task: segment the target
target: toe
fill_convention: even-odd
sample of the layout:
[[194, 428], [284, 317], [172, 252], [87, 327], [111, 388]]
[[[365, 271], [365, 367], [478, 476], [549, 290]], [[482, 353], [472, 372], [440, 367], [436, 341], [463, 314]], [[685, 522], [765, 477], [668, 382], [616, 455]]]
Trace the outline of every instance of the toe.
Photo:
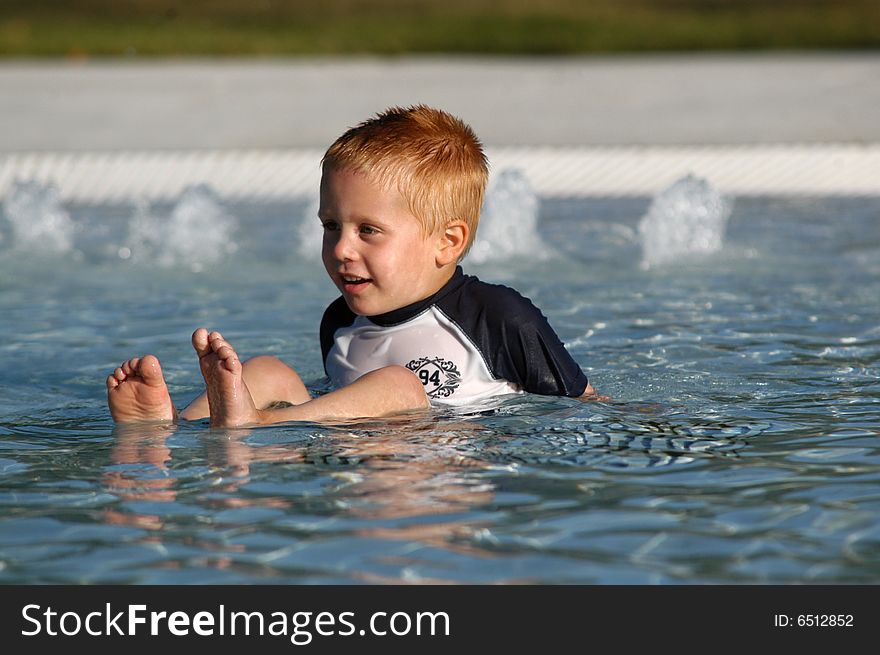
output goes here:
[[238, 358], [233, 348], [224, 342], [221, 346], [218, 347], [215, 351], [219, 358], [223, 360], [227, 360], [233, 358]]
[[228, 342], [227, 342], [219, 332], [214, 332], [209, 335], [208, 340], [208, 347], [216, 353], [224, 346], [229, 346]]
[[194, 348], [200, 356], [206, 354], [209, 350], [208, 332], [204, 327], [200, 327], [192, 334], [192, 343]]
[[224, 342], [223, 344], [219, 349], [215, 351], [222, 365], [229, 371], [235, 373], [239, 372], [242, 369], [241, 364], [237, 354], [233, 348]]
[[222, 357], [220, 354], [221, 350], [226, 349], [232, 350], [231, 345], [227, 342], [222, 338], [215, 339], [210, 342], [210, 346], [213, 351]]
[[230, 349], [224, 349], [224, 355], [221, 355], [221, 359], [226, 369], [233, 373], [238, 373], [241, 369], [241, 364], [235, 352]]
[[127, 376], [137, 374], [138, 364], [141, 358], [135, 357], [123, 363], [120, 368]]
[[159, 361], [154, 355], [146, 355], [140, 360], [138, 370], [139, 374], [147, 384], [154, 386], [164, 385], [164, 379]]

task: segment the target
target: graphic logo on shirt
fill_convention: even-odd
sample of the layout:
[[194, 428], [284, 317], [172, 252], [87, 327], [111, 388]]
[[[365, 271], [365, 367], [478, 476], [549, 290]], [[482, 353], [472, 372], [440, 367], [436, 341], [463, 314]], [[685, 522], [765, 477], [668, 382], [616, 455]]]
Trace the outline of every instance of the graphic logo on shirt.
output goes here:
[[461, 375], [455, 363], [442, 358], [431, 358], [425, 357], [410, 361], [406, 367], [417, 375], [424, 386], [428, 398], [449, 398], [461, 384]]

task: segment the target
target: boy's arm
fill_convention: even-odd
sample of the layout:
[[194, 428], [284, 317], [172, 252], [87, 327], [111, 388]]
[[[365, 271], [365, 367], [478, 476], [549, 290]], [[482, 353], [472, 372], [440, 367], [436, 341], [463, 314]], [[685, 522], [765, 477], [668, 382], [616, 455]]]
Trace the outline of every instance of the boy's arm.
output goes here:
[[390, 366], [369, 372], [348, 385], [299, 405], [289, 407], [258, 410], [258, 423], [266, 424], [295, 421], [327, 421], [378, 417], [425, 409], [430, 406], [422, 384], [413, 372], [401, 366]]
[[579, 364], [575, 361], [543, 314], [531, 301], [509, 288], [503, 302], [497, 304], [505, 309], [489, 315], [498, 323], [497, 332], [503, 335], [501, 347], [488, 350], [495, 353], [494, 368], [500, 376], [513, 382], [528, 393], [563, 396], [578, 398], [591, 397], [595, 393]]
[[493, 307], [503, 307], [505, 311], [489, 313], [490, 317], [497, 321], [496, 326], [491, 332], [503, 334], [503, 348], [489, 348], [488, 351], [497, 353], [493, 363], [497, 372], [519, 385], [524, 391], [544, 395], [560, 395], [586, 400], [611, 400], [606, 396], [599, 395], [589, 382], [583, 371], [566, 348], [543, 314], [531, 301], [512, 289], [495, 286], [492, 291], [499, 294], [499, 289], [503, 289], [503, 295], [497, 298]]

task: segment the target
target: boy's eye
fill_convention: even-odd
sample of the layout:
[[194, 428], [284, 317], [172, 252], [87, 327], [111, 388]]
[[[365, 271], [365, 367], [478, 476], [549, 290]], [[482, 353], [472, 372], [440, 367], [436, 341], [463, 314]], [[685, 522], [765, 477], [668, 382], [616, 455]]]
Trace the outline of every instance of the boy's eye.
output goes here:
[[334, 221], [323, 221], [322, 224], [324, 231], [334, 231], [338, 229], [338, 224]]
[[370, 235], [375, 234], [379, 231], [377, 229], [371, 226], [367, 225], [362, 225], [360, 228], [360, 232], [363, 234]]

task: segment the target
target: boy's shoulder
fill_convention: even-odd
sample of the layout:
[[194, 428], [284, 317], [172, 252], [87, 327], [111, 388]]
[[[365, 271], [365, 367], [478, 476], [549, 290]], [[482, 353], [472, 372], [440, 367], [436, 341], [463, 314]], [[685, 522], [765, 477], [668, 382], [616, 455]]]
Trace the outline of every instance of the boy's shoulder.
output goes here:
[[322, 318], [322, 322], [329, 322], [341, 324], [349, 324], [355, 320], [356, 316], [347, 305], [343, 296], [338, 296], [325, 310]]
[[516, 326], [538, 320], [546, 320], [532, 301], [517, 290], [507, 285], [485, 282], [472, 275], [463, 275], [459, 293], [450, 294], [438, 300], [437, 305], [444, 310], [448, 309], [457, 314], [479, 314], [483, 320], [490, 324]]
[[438, 308], [459, 326], [461, 330], [481, 353], [489, 369], [496, 378], [508, 380], [527, 392], [549, 395], [580, 396], [587, 385], [587, 379], [543, 314], [527, 297], [509, 286], [483, 282], [472, 276], [465, 276], [462, 292], [455, 297], [453, 293], [437, 302]]
[[319, 337], [324, 360], [332, 347], [335, 332], [340, 328], [347, 327], [353, 324], [357, 316], [348, 306], [343, 296], [340, 296], [326, 308], [322, 317], [319, 329]]

